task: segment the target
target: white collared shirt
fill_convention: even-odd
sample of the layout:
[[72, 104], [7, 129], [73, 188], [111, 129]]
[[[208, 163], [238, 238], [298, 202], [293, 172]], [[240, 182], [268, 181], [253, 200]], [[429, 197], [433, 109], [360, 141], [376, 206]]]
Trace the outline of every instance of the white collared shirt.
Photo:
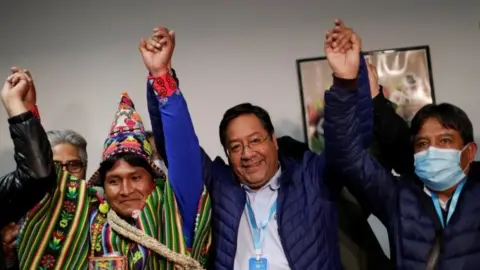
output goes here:
[[[254, 214], [257, 221], [262, 221], [268, 219], [271, 207], [278, 196], [278, 190], [280, 187], [279, 178], [281, 174], [281, 168], [280, 167], [267, 185], [256, 191], [244, 186]], [[286, 270], [290, 269], [287, 259], [284, 252], [278, 231], [277, 214], [275, 214], [268, 224], [262, 245], [262, 257], [267, 259], [268, 263], [268, 269], [277, 270]], [[249, 269], [249, 262], [250, 258], [255, 258], [255, 250], [253, 240], [252, 231], [249, 223], [247, 210], [245, 206], [240, 222], [237, 240], [237, 247], [234, 264], [234, 270], [245, 270]]]

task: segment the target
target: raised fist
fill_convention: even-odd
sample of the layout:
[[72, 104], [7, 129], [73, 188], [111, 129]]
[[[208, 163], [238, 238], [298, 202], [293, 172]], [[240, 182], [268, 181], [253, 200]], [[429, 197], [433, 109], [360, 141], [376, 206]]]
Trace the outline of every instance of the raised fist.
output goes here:
[[139, 49], [141, 53], [146, 67], [152, 75], [159, 76], [168, 72], [169, 72], [170, 65], [175, 45], [175, 33], [163, 27], [158, 27], [153, 30], [153, 34], [147, 41], [143, 39], [140, 42]]
[[350, 49], [352, 48], [352, 44], [350, 41], [351, 37], [354, 33], [352, 28], [347, 27], [342, 20], [335, 20], [335, 26], [330, 30], [333, 41], [331, 45], [332, 45], [334, 51], [336, 52], [340, 52], [344, 53]]
[[22, 72], [18, 72], [9, 76], [5, 82], [2, 90], [1, 95], [3, 102], [6, 103], [18, 101], [24, 102], [25, 100], [30, 86], [31, 80], [26, 73]]
[[30, 110], [31, 109], [36, 105], [36, 90], [34, 82], [31, 74], [29, 70], [20, 68], [18, 67], [12, 67], [11, 70], [12, 74], [16, 73], [21, 72], [25, 73], [30, 80], [29, 83], [29, 88], [26, 96], [24, 102], [26, 108]]
[[[357, 77], [359, 68], [360, 60], [361, 42], [360, 38], [356, 33], [352, 31], [351, 35], [349, 35], [348, 42], [346, 42], [351, 44], [346, 46], [343, 42], [344, 42], [343, 35], [341, 40], [339, 39], [339, 35], [335, 35], [336, 31], [335, 29], [341, 21], [336, 20], [335, 27], [331, 30], [327, 32], [324, 47], [326, 56], [330, 66], [334, 73], [336, 77], [344, 79], [354, 79]], [[345, 47], [349, 49], [338, 48], [339, 43], [342, 43], [344, 48]]]

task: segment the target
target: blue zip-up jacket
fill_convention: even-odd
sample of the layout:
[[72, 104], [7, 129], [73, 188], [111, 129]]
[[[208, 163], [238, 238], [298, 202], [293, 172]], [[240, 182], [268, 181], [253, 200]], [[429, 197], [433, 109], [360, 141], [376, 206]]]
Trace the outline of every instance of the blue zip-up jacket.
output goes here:
[[337, 87], [326, 93], [325, 124], [324, 128], [326, 145], [325, 152], [329, 166], [341, 174], [345, 185], [357, 199], [361, 205], [371, 209], [374, 215], [378, 217], [386, 227], [389, 235], [392, 259], [396, 264], [396, 269], [415, 270], [433, 269], [442, 270], [475, 270], [480, 269], [480, 195], [480, 167], [478, 163], [472, 163], [466, 184], [460, 196], [454, 213], [444, 230], [435, 211], [431, 197], [424, 192], [423, 187], [416, 176], [406, 174], [402, 179], [395, 178], [390, 171], [382, 167], [362, 146], [362, 134], [359, 129], [360, 123], [357, 113], [357, 107], [361, 106], [359, 96], [354, 86], [350, 85], [341, 89]]
[[[169, 102], [163, 102], [159, 96], [155, 95], [152, 89], [151, 80], [147, 84], [147, 95], [149, 102], [148, 109], [154, 132], [157, 149], [162, 155], [168, 167], [168, 178], [176, 181], [171, 181], [171, 185], [176, 197], [176, 200], [180, 210], [183, 226], [183, 231], [185, 238], [187, 247], [190, 248], [193, 243], [196, 214], [203, 187], [201, 150], [197, 136], [193, 131], [193, 125], [189, 114], [183, 113], [182, 108], [177, 103], [184, 99], [179, 95], [175, 94], [167, 98]], [[182, 130], [186, 132], [178, 132], [177, 123], [181, 123]], [[188, 127], [192, 127], [192, 131], [188, 131]], [[168, 152], [168, 156], [164, 154]]]

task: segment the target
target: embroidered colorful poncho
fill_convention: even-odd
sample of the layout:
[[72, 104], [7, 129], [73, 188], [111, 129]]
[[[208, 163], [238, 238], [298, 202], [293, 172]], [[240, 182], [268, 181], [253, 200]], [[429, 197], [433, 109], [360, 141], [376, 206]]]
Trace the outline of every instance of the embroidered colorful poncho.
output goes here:
[[[78, 179], [59, 169], [56, 189], [49, 194], [32, 210], [28, 214], [18, 239], [18, 256], [21, 269], [119, 269], [119, 264], [127, 263], [128, 269], [174, 269], [174, 264], [156, 253], [119, 234], [107, 220], [107, 214], [110, 210], [108, 204], [98, 197], [95, 189], [88, 186], [85, 180]], [[156, 180], [156, 187], [147, 199], [145, 208], [133, 219], [128, 222], [144, 235], [151, 237], [176, 253], [190, 256], [204, 265], [211, 240], [210, 217], [210, 200], [205, 188], [199, 202], [192, 249], [187, 251], [180, 212], [174, 193], [169, 181], [165, 180], [165, 175], [152, 161], [152, 150], [147, 138], [141, 119], [128, 95], [123, 93], [109, 135], [104, 144], [103, 161], [116, 154], [128, 153], [138, 155], [146, 159], [152, 167]], [[89, 181], [95, 185], [103, 185], [97, 170]], [[89, 268], [89, 259], [92, 263]]]
[[[18, 243], [18, 252], [20, 269], [88, 269], [89, 257], [110, 254], [118, 254], [128, 257], [129, 269], [137, 269], [136, 265], [138, 261], [142, 259], [143, 269], [174, 269], [174, 265], [163, 258], [143, 248], [134, 248], [135, 244], [121, 236], [111, 229], [106, 219], [107, 205], [99, 202], [94, 189], [88, 188], [85, 180], [78, 179], [59, 169], [58, 174], [58, 186], [52, 195], [47, 195], [36, 208], [29, 212], [19, 236]], [[157, 186], [147, 200], [145, 208], [140, 212], [135, 222], [138, 229], [155, 238], [172, 250], [182, 254], [188, 254], [205, 265], [207, 252], [211, 239], [209, 224], [210, 220], [210, 200], [208, 194], [204, 192], [200, 202], [193, 247], [191, 251], [187, 251], [181, 228], [181, 220], [173, 191], [166, 180], [164, 186]], [[98, 269], [113, 269], [106, 266]]]

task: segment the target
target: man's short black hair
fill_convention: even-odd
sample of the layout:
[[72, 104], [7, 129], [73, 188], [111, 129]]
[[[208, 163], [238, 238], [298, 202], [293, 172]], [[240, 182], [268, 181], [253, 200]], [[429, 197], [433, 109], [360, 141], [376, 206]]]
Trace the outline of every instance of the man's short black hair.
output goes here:
[[411, 133], [414, 138], [421, 129], [425, 121], [429, 118], [434, 118], [438, 120], [444, 128], [449, 129], [455, 130], [459, 132], [463, 141], [464, 146], [465, 145], [474, 141], [473, 126], [469, 118], [465, 112], [457, 106], [447, 103], [443, 103], [439, 104], [430, 104], [423, 107], [418, 111], [414, 117], [411, 122]]
[[232, 120], [242, 115], [252, 114], [256, 116], [260, 121], [262, 125], [270, 136], [274, 133], [274, 128], [269, 115], [266, 110], [258, 106], [253, 105], [250, 103], [243, 103], [235, 106], [227, 110], [224, 115], [220, 123], [219, 130], [219, 134], [221, 143], [225, 150], [227, 144], [226, 131], [229, 124]]

